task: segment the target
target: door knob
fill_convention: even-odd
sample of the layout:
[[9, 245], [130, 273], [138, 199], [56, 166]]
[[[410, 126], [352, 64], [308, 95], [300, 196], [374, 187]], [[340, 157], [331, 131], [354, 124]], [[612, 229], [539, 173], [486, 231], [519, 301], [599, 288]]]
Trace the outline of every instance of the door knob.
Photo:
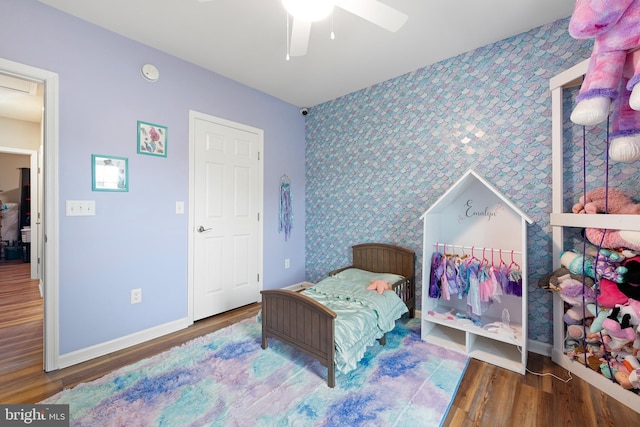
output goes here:
[[199, 226], [197, 229], [198, 232], [201, 233], [207, 231], [212, 229], [210, 228], [206, 228], [206, 230], [203, 226]]

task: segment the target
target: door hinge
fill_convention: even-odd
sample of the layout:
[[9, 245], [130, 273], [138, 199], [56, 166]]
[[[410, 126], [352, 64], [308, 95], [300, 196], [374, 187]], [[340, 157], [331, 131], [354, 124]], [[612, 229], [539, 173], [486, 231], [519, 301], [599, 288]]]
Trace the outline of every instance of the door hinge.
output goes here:
[[258, 211], [257, 216], [257, 220], [260, 221], [260, 214]]
[[261, 153], [260, 152], [256, 153], [258, 154], [258, 160], [261, 160]]
[[257, 282], [260, 282], [260, 276], [261, 275], [257, 274]]

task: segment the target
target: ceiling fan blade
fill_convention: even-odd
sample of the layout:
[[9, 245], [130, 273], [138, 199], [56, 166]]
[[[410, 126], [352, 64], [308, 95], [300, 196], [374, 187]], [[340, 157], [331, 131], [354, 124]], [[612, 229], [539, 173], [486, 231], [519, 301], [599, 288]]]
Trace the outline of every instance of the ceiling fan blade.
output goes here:
[[302, 56], [306, 55], [311, 31], [311, 22], [293, 18], [290, 46], [290, 56]]
[[408, 15], [376, 0], [336, 0], [334, 4], [339, 7], [351, 13], [394, 33], [401, 28], [408, 19]]

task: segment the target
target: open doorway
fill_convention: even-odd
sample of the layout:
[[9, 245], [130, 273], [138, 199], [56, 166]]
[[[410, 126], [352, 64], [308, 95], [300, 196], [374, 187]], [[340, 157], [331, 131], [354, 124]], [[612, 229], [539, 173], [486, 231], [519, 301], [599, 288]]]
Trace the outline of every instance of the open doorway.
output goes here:
[[[58, 369], [59, 348], [58, 341], [58, 239], [57, 235], [58, 225], [57, 177], [58, 129], [57, 111], [58, 101], [58, 77], [55, 73], [0, 58], [0, 147], [0, 152], [29, 157], [30, 213], [29, 221], [31, 229], [28, 237], [21, 235], [20, 240], [30, 239], [30, 252], [27, 260], [31, 266], [30, 275], [39, 281], [44, 310], [42, 332], [43, 352], [43, 366], [46, 371]], [[27, 146], [22, 145], [27, 139], [31, 145]], [[29, 112], [33, 115], [27, 120]]]
[[0, 363], [6, 372], [17, 366], [43, 364], [44, 354], [33, 349], [43, 348], [44, 338], [44, 296], [39, 265], [41, 251], [39, 236], [40, 186], [38, 175], [40, 153], [43, 146], [42, 129], [42, 119], [44, 84], [0, 73], [0, 270], [2, 299], [0, 305], [3, 313], [0, 317], [0, 333], [5, 339], [5, 356]]

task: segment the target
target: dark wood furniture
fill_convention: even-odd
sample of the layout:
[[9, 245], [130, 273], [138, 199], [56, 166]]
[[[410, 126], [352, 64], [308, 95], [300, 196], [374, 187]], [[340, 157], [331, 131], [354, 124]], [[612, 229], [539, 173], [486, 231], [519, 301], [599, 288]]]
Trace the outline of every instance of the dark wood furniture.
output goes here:
[[[301, 293], [280, 289], [280, 290], [262, 290], [262, 349], [268, 348], [268, 337], [274, 337], [315, 358], [328, 369], [327, 383], [329, 387], [335, 387], [335, 320], [337, 316], [333, 311], [311, 298]], [[415, 252], [393, 245], [374, 243], [356, 245], [352, 247], [353, 255], [352, 265], [330, 272], [333, 275], [348, 268], [356, 268], [377, 273], [391, 273], [401, 275], [404, 279], [392, 284], [392, 288], [407, 306], [411, 317], [415, 316]], [[384, 345], [384, 336], [380, 342]]]

